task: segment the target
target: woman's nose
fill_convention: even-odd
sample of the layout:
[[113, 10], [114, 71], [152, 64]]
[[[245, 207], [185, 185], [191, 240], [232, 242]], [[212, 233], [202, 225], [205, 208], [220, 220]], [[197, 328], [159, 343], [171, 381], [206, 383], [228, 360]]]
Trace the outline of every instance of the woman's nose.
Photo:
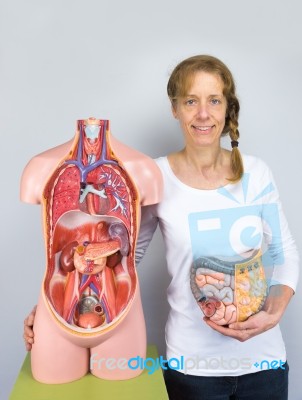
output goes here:
[[199, 105], [198, 109], [197, 110], [197, 114], [199, 118], [204, 119], [208, 118], [209, 114], [208, 108], [207, 105], [201, 105], [203, 104]]

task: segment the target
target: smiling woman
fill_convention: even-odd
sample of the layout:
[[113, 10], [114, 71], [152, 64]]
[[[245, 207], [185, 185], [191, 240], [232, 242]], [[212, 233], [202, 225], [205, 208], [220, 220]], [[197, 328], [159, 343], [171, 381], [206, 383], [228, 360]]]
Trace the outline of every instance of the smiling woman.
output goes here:
[[[167, 359], [178, 359], [219, 360], [222, 356], [226, 361], [224, 365], [216, 366], [197, 364], [188, 371], [169, 368], [164, 372], [170, 400], [244, 399], [248, 400], [273, 398], [277, 400], [287, 400], [287, 366], [269, 371], [258, 371], [257, 360], [286, 360], [284, 345], [278, 324], [296, 287], [298, 271], [298, 254], [281, 208], [277, 190], [271, 172], [264, 162], [254, 157], [240, 154], [238, 147], [238, 123], [239, 105], [231, 72], [219, 59], [206, 55], [199, 55], [182, 61], [172, 72], [168, 85], [168, 92], [174, 117], [179, 121], [184, 138], [184, 146], [182, 150], [156, 160], [164, 176], [164, 195], [160, 204], [144, 208], [137, 249], [142, 255], [158, 223], [165, 242], [168, 271], [172, 278], [168, 290], [168, 299], [171, 309], [166, 327]], [[228, 134], [231, 140], [232, 152], [221, 146], [221, 137]], [[249, 367], [231, 363], [235, 356], [237, 360], [249, 360]]]

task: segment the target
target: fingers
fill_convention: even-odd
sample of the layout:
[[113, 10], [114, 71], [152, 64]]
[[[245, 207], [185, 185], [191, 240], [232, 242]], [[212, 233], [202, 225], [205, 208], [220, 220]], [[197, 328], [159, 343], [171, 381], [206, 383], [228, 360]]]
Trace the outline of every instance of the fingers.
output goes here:
[[229, 328], [237, 330], [250, 330], [258, 332], [256, 333], [261, 333], [275, 326], [275, 324], [271, 317], [265, 312], [264, 311], [260, 311], [259, 313], [253, 315], [243, 322], [236, 322], [229, 325]]
[[231, 329], [240, 330], [244, 330], [254, 328], [253, 324], [249, 323], [251, 322], [247, 320], [248, 321], [240, 322], [235, 322], [229, 325], [230, 330]]
[[23, 337], [27, 339], [28, 338], [33, 338], [34, 336], [33, 328], [32, 326], [28, 326], [24, 325], [24, 332]]
[[240, 329], [233, 329], [229, 326], [220, 326], [215, 323], [207, 318], [204, 318], [204, 320], [207, 324], [209, 326], [213, 329], [222, 334], [233, 338], [241, 342], [243, 342], [249, 339], [259, 333], [256, 329], [248, 329], [243, 326], [242, 327], [242, 323], [237, 323], [233, 325], [241, 324], [240, 325]]
[[31, 351], [32, 347], [33, 342], [34, 344], [34, 339], [32, 338], [25, 338], [24, 336], [24, 340], [26, 351]]
[[28, 327], [32, 327], [34, 323], [35, 314], [32, 313], [25, 319], [24, 324], [24, 325]]
[[23, 338], [25, 343], [25, 347], [27, 351], [30, 351], [32, 349], [32, 345], [34, 342], [34, 333], [33, 328], [36, 311], [36, 307], [38, 306], [35, 306], [32, 310], [30, 314], [25, 318], [24, 323], [24, 327]]
[[27, 327], [24, 327], [24, 332], [23, 337], [25, 345], [26, 350], [29, 351], [32, 349], [32, 345], [34, 342], [34, 334], [32, 329]]
[[207, 318], [204, 318], [204, 321], [213, 329], [217, 331], [226, 336], [228, 336], [243, 342], [272, 328], [275, 324], [271, 320], [270, 316], [264, 311], [260, 311], [260, 312], [252, 316], [243, 322], [235, 322], [227, 326], [220, 326], [211, 321]]

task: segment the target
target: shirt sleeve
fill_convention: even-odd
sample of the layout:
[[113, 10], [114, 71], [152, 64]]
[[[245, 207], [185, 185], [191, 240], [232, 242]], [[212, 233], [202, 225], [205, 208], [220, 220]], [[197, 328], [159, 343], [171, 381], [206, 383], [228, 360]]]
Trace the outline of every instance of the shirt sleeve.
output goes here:
[[141, 221], [139, 233], [136, 245], [136, 251], [135, 255], [136, 265], [138, 265], [145, 253], [152, 239], [153, 235], [156, 230], [158, 223], [158, 219], [155, 213], [156, 205], [151, 205], [147, 206], [143, 206], [141, 209]]
[[264, 240], [268, 247], [268, 251], [273, 263], [273, 270], [270, 282], [270, 286], [280, 284], [290, 286], [295, 292], [299, 274], [299, 256], [295, 242], [292, 236], [285, 216], [282, 207], [277, 187], [274, 180], [272, 173], [267, 166], [263, 178], [263, 187], [264, 199], [262, 211], [262, 215], [264, 234]]

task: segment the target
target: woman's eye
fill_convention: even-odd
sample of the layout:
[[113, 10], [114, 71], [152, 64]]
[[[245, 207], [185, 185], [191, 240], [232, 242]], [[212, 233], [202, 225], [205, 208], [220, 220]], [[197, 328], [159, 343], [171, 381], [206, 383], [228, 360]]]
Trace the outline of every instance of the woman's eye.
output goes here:
[[193, 99], [188, 99], [186, 102], [187, 105], [194, 105], [196, 101]]
[[215, 105], [220, 104], [220, 100], [218, 99], [212, 99], [211, 102], [211, 104]]

